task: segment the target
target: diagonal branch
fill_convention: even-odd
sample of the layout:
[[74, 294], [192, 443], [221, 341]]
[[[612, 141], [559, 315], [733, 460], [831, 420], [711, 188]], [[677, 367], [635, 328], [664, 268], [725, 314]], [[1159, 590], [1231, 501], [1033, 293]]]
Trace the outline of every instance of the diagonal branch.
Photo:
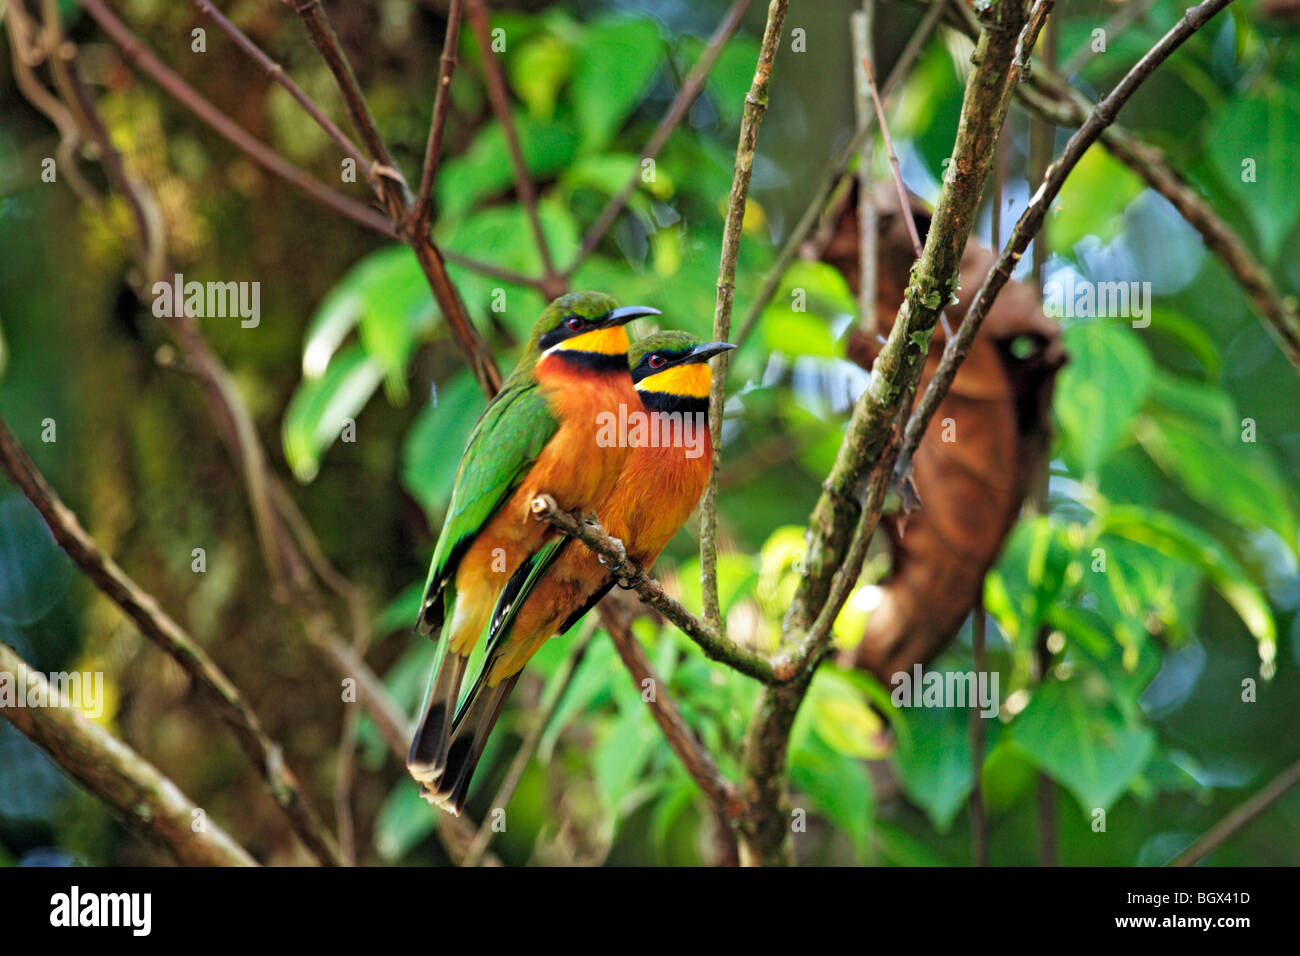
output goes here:
[[485, 79], [490, 102], [504, 135], [518, 193], [528, 219], [543, 266], [543, 286], [548, 299], [563, 295], [565, 280], [556, 272], [538, 212], [536, 189], [528, 170], [510, 107], [509, 98], [500, 60], [492, 48], [491, 29], [487, 8], [483, 0], [469, 0], [468, 13], [483, 63]]
[[1142, 82], [1181, 44], [1231, 0], [1205, 0], [1199, 6], [1189, 9], [1175, 26], [1133, 66], [1115, 87], [1093, 110], [1087, 121], [1072, 136], [1059, 157], [1055, 160], [1013, 229], [1011, 236], [994, 266], [987, 276], [955, 336], [947, 343], [941, 362], [908, 425], [904, 451], [904, 461], [910, 460], [939, 404], [950, 388], [960, 365], [968, 353], [978, 330], [998, 294], [1010, 277], [1025, 250], [1042, 225], [1047, 213], [1072, 169], [1114, 120], [1118, 111]]
[[654, 670], [640, 644], [632, 633], [627, 619], [603, 602], [600, 609], [601, 619], [610, 635], [616, 650], [639, 689], [654, 688], [652, 699], [648, 701], [653, 716], [677, 757], [722, 817], [729, 822], [735, 822], [745, 810], [736, 786], [721, 773], [711, 755], [688, 725], [674, 702], [667, 693], [667, 686]]
[[341, 864], [336, 844], [325, 831], [284, 759], [282, 749], [271, 739], [242, 694], [195, 640], [177, 623], [109, 557], [103, 554], [69, 508], [57, 497], [4, 422], [0, 418], [0, 465], [38, 510], [61, 547], [95, 585], [135, 622], [142, 634], [175, 659], [182, 669], [211, 695], [221, 715], [267, 784], [267, 789], [306, 848], [323, 865]]
[[1168, 864], [1172, 867], [1188, 867], [1194, 865], [1216, 850], [1227, 840], [1250, 824], [1285, 794], [1300, 783], [1300, 761], [1296, 761], [1271, 780], [1266, 786], [1237, 807]]
[[0, 696], [0, 714], [98, 798], [113, 808], [125, 822], [165, 847], [182, 866], [257, 866], [256, 861], [217, 824], [209, 820], [201, 831], [193, 827], [199, 809], [179, 788], [139, 754], [82, 714], [11, 648], [0, 642], [0, 676], [12, 681], [19, 701], [38, 694], [47, 706], [8, 706]]
[[564, 272], [564, 278], [569, 279], [596, 248], [614, 223], [641, 182], [642, 166], [647, 159], [655, 159], [704, 89], [708, 76], [726, 44], [738, 28], [752, 0], [735, 0], [710, 38], [698, 61], [686, 77], [672, 103], [641, 152], [641, 162], [622, 188], [610, 198], [584, 236], [579, 251]]
[[655, 609], [696, 643], [708, 657], [764, 683], [779, 683], [786, 678], [786, 671], [765, 658], [734, 643], [723, 632], [700, 621], [686, 608], [666, 593], [661, 585], [627, 557], [625, 549], [593, 520], [581, 520], [560, 509], [549, 495], [541, 495], [531, 504], [534, 516], [548, 521], [595, 552], [608, 566], [618, 568], [618, 577], [649, 606]]

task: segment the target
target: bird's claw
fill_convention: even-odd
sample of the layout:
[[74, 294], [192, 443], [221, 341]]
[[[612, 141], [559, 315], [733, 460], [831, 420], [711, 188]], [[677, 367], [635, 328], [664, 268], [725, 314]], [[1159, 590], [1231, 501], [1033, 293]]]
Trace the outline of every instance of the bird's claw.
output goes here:
[[618, 578], [626, 563], [628, 558], [626, 549], [622, 542], [616, 538], [610, 537], [609, 540], [611, 544], [617, 552], [618, 556], [617, 560], [612, 563], [603, 555], [598, 556], [600, 563], [607, 566], [611, 575]]

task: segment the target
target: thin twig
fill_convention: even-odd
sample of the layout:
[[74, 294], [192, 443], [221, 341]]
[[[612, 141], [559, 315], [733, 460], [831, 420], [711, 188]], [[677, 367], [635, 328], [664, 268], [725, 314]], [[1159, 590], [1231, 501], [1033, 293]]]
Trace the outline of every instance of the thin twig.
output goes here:
[[354, 126], [360, 135], [371, 160], [370, 170], [384, 181], [379, 191], [388, 206], [389, 218], [396, 223], [402, 221], [401, 210], [410, 202], [406, 182], [393, 160], [370, 112], [356, 76], [329, 18], [319, 0], [281, 0], [290, 6], [302, 21], [309, 35], [335, 78]]
[[[879, 215], [874, 195], [873, 166], [875, 147], [874, 137], [863, 136], [858, 156], [857, 187], [857, 209], [859, 236], [858, 262], [859, 276], [858, 307], [858, 325], [867, 336], [876, 334], [876, 317], [879, 229]], [[873, 85], [869, 87], [866, 65], [874, 55], [873, 34], [875, 15], [875, 0], [863, 0], [862, 9], [850, 14], [850, 28], [853, 50], [853, 72], [855, 79], [854, 101], [857, 130], [859, 134], [868, 128], [876, 115], [871, 104], [876, 94]]]
[[873, 68], [869, 58], [864, 58], [862, 63], [881, 135], [887, 151], [900, 204], [900, 213], [906, 223], [915, 255], [920, 258], [922, 250], [922, 245], [911, 210], [898, 159], [889, 134], [883, 106], [876, 85]]
[[1188, 867], [1194, 865], [1216, 850], [1230, 838], [1244, 829], [1291, 789], [1300, 783], [1300, 761], [1296, 761], [1274, 778], [1264, 787], [1228, 814], [1168, 864], [1173, 867]]
[[259, 65], [271, 80], [285, 89], [290, 95], [317, 124], [363, 171], [375, 186], [378, 193], [378, 183], [371, 170], [369, 162], [361, 151], [286, 72], [283, 67], [269, 56], [207, 0], [192, 0], [195, 6], [218, 26], [242, 51]]
[[451, 0], [448, 12], [447, 24], [441, 56], [437, 87], [423, 162], [419, 189], [412, 213], [415, 230], [427, 230], [431, 212], [433, 185], [441, 158], [442, 144], [450, 103], [450, 83], [457, 64], [457, 46], [459, 38], [463, 7], [463, 0]]
[[738, 28], [752, 0], [735, 0], [711, 36], [698, 61], [685, 78], [669, 109], [663, 116], [641, 153], [640, 162], [623, 187], [610, 198], [584, 236], [577, 254], [564, 271], [564, 278], [568, 281], [595, 249], [616, 220], [641, 182], [642, 168], [647, 159], [654, 160], [704, 89], [709, 74], [728, 41]]
[[492, 48], [490, 19], [484, 0], [469, 0], [468, 16], [477, 41], [484, 68], [485, 80], [490, 102], [504, 135], [518, 193], [530, 225], [543, 267], [543, 284], [548, 298], [554, 298], [564, 293], [565, 280], [556, 271], [538, 212], [536, 189], [528, 170], [512, 114], [501, 62]]
[[[972, 837], [972, 861], [976, 867], [988, 866], [989, 854], [988, 835], [982, 785], [982, 772], [985, 756], [984, 718], [978, 708], [971, 708], [969, 717], [972, 752], [973, 776], [969, 801]], [[983, 598], [983, 581], [971, 615], [973, 659], [973, 666], [977, 675], [985, 673], [987, 666], [986, 653], [986, 620]]]
[[[754, 75], [744, 106], [722, 241], [713, 326], [713, 339], [725, 342], [730, 336], [737, 259], [759, 131], [767, 105], [770, 80], [789, 0], [771, 0]], [[714, 452], [710, 480], [703, 497], [700, 524], [700, 553], [704, 622], [718, 633], [723, 627], [718, 599], [717, 576], [717, 483], [728, 358], [725, 353], [716, 364], [709, 398], [709, 412]]]
[[84, 574], [138, 626], [142, 634], [175, 659], [184, 671], [211, 695], [223, 719], [229, 724], [240, 745], [264, 779], [269, 792], [304, 845], [323, 865], [339, 865], [342, 861], [336, 844], [324, 829], [286, 762], [281, 748], [271, 739], [242, 694], [195, 640], [161, 608], [154, 597], [141, 589], [109, 556], [105, 556], [68, 507], [55, 494], [0, 417], [0, 465], [41, 514], [57, 542]]
[[[759, 292], [747, 311], [735, 340], [740, 346], [748, 341], [759, 319], [779, 287], [782, 279], [806, 238], [815, 227], [827, 201], [846, 172], [853, 158], [868, 140], [873, 129], [873, 117], [867, 125], [862, 126], [834, 159], [767, 273]], [[933, 0], [920, 23], [892, 68], [881, 93], [882, 100], [888, 105], [893, 93], [914, 63], [944, 12], [949, 0]]]
[[26, 701], [29, 694], [47, 702], [47, 706], [9, 706], [0, 698], [0, 714], [47, 753], [60, 766], [116, 812], [127, 825], [137, 829], [167, 849], [181, 866], [257, 866], [257, 862], [214, 821], [208, 820], [201, 829], [193, 825], [203, 811], [152, 764], [86, 716], [8, 646], [0, 642], [0, 672], [14, 682], [19, 700]]
[[546, 520], [596, 553], [610, 566], [618, 569], [618, 576], [625, 587], [635, 591], [646, 604], [656, 610], [697, 644], [708, 657], [764, 683], [780, 683], [790, 676], [784, 668], [734, 643], [722, 631], [712, 628], [697, 618], [686, 608], [667, 594], [662, 586], [626, 555], [626, 551], [594, 521], [582, 520], [560, 509], [549, 495], [540, 495], [532, 502], [532, 512], [536, 518]]
[[947, 343], [940, 363], [907, 427], [904, 460], [910, 459], [940, 403], [950, 388], [957, 372], [995, 298], [1010, 277], [1027, 246], [1042, 226], [1047, 212], [1068, 175], [1086, 151], [1114, 120], [1118, 111], [1142, 82], [1190, 36], [1232, 0], [1206, 0], [1190, 10], [1141, 59], [1094, 109], [1088, 119], [1070, 139], [1059, 157], [1055, 160], [1013, 229], [1012, 234], [994, 266], [988, 274], [955, 336]]

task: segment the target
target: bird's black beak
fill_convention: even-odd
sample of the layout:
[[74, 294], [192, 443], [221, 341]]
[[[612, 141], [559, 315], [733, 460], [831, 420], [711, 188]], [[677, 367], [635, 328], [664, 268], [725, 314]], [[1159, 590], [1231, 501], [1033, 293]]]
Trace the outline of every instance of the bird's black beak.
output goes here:
[[726, 342], [707, 342], [693, 347], [680, 364], [686, 364], [706, 362], [713, 357], [724, 352], [736, 349], [737, 345]]
[[612, 327], [625, 324], [637, 318], [651, 316], [658, 316], [662, 314], [659, 310], [645, 306], [627, 306], [614, 309], [608, 313], [600, 324], [604, 327]]

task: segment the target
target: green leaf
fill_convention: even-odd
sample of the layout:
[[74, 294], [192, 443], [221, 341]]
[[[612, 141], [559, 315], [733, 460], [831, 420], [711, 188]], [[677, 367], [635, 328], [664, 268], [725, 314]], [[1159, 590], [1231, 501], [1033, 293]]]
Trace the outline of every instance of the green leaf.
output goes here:
[[631, 793], [647, 763], [662, 740], [646, 707], [639, 706], [622, 712], [598, 742], [593, 759], [593, 768], [598, 789], [610, 809], [617, 813], [626, 797]]
[[[398, 313], [404, 320], [409, 312], [418, 312], [420, 320], [427, 321], [433, 309], [431, 296], [413, 253], [406, 245], [392, 245], [379, 250], [361, 259], [336, 283], [320, 304], [309, 323], [303, 345], [303, 375], [314, 380], [323, 375], [331, 359], [348, 335], [369, 312]], [[389, 313], [370, 319], [381, 323], [393, 317]], [[383, 353], [382, 342], [378, 353]]]
[[900, 737], [896, 760], [902, 786], [909, 799], [921, 807], [938, 831], [946, 832], [968, 798], [973, 782], [973, 755], [968, 728], [969, 711], [955, 707], [921, 708], [906, 709], [907, 738]]
[[[513, 176], [509, 153], [501, 126], [495, 120], [486, 124], [463, 155], [444, 164], [438, 177], [435, 192], [442, 219], [458, 220], [482, 199], [503, 191], [513, 183]], [[526, 167], [535, 178], [548, 177], [567, 167], [573, 159], [578, 139], [571, 129], [558, 123], [538, 123], [520, 114], [515, 119]]]
[[437, 400], [424, 408], [407, 433], [403, 445], [402, 484], [430, 515], [440, 515], [447, 505], [460, 459], [474, 425], [486, 406], [484, 395], [471, 374], [465, 371], [456, 375], [437, 395]]
[[790, 779], [793, 787], [809, 798], [815, 810], [848, 836], [860, 861], [864, 861], [869, 853], [870, 836], [874, 810], [874, 797], [866, 766], [859, 760], [837, 753], [816, 738], [811, 738], [804, 747], [792, 752], [790, 763]]
[[1297, 532], [1297, 518], [1288, 501], [1284, 485], [1272, 462], [1258, 446], [1242, 442], [1238, 433], [1231, 429], [1225, 441], [1224, 429], [1208, 427], [1183, 416], [1158, 413], [1136, 419], [1134, 431], [1143, 447], [1166, 473], [1177, 480], [1190, 497], [1233, 522], [1256, 528], [1270, 528], [1294, 548]]
[[1231, 555], [1212, 537], [1198, 528], [1172, 515], [1132, 506], [1115, 506], [1106, 510], [1100, 517], [1101, 531], [1145, 544], [1168, 556], [1191, 563], [1201, 569], [1241, 618], [1258, 643], [1261, 661], [1269, 666], [1276, 657], [1276, 623], [1266, 597]]
[[1294, 165], [1294, 146], [1300, 139], [1300, 95], [1275, 82], [1264, 93], [1247, 98], [1227, 97], [1205, 126], [1204, 140], [1208, 158], [1230, 193], [1242, 204], [1255, 228], [1267, 259], [1275, 260], [1300, 211], [1300, 190], [1295, 188]]
[[1086, 236], [1095, 235], [1104, 241], [1114, 238], [1120, 229], [1124, 209], [1142, 190], [1143, 184], [1140, 178], [1098, 144], [1086, 151], [1065, 182], [1055, 203], [1050, 222], [1051, 240], [1055, 248], [1069, 249]]
[[577, 55], [571, 90], [584, 151], [600, 149], [606, 145], [644, 95], [659, 66], [662, 54], [662, 39], [658, 28], [651, 20], [640, 18], [619, 18], [596, 22], [585, 31]]
[[1143, 404], [1150, 389], [1153, 365], [1148, 351], [1132, 333], [1115, 324], [1095, 320], [1078, 323], [1066, 330], [1064, 340], [1071, 359], [1059, 377], [1054, 408], [1063, 435], [1066, 457], [1086, 473], [1093, 474], [1118, 447], [1128, 432], [1131, 420]]
[[[760, 50], [759, 42], [748, 36], [738, 36], [731, 39], [720, 53], [708, 77], [708, 87], [713, 97], [715, 106], [725, 125], [735, 127], [740, 123], [745, 104], [745, 99], [751, 86]], [[698, 46], [703, 51], [703, 43]]]
[[823, 667], [818, 670], [799, 716], [807, 711], [814, 732], [829, 747], [837, 753], [862, 759], [882, 759], [885, 755], [886, 749], [882, 742], [883, 721], [870, 707], [864, 695], [854, 683], [833, 669]]
[[383, 377], [381, 367], [357, 345], [337, 354], [321, 378], [302, 382], [291, 398], [282, 423], [282, 441], [286, 458], [296, 478], [303, 483], [311, 482], [318, 472], [321, 456], [339, 435], [348, 419], [354, 419], [377, 389]]
[[521, 43], [507, 64], [510, 85], [522, 101], [528, 106], [530, 115], [536, 120], [549, 120], [553, 114], [560, 88], [568, 77], [572, 66], [572, 51], [564, 41], [550, 33], [542, 33]]
[[32, 624], [46, 615], [64, 597], [71, 575], [71, 562], [57, 544], [39, 512], [26, 498], [16, 495], [0, 499], [0, 622], [16, 626]]
[[1083, 684], [1080, 680], [1054, 681], [1041, 685], [1024, 711], [1016, 717], [1010, 728], [1011, 738], [1032, 761], [1071, 793], [1085, 812], [1098, 808], [1109, 809], [1150, 759], [1155, 747], [1155, 732], [1149, 727], [1127, 726], [1117, 712], [1102, 699], [1097, 699], [1083, 690]]
[[417, 786], [412, 780], [403, 778], [393, 787], [380, 809], [375, 822], [374, 845], [379, 857], [385, 862], [390, 864], [399, 860], [435, 829], [439, 812], [421, 797]]
[[371, 266], [362, 289], [363, 307], [359, 328], [361, 344], [383, 370], [389, 395], [396, 401], [404, 402], [407, 394], [405, 379], [406, 365], [419, 337], [432, 328], [435, 308], [431, 292], [413, 252], [408, 247], [395, 247], [371, 257]]

